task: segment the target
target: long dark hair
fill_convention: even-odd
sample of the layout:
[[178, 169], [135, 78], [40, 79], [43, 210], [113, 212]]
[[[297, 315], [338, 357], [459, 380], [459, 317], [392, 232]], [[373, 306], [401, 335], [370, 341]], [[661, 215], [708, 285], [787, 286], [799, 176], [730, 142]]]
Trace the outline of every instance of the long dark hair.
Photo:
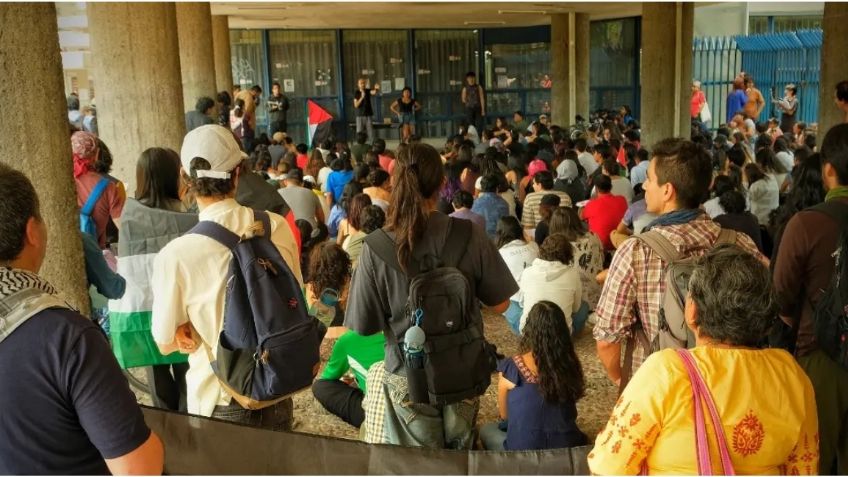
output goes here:
[[[792, 186], [783, 204], [770, 215], [770, 226], [772, 234], [775, 238], [774, 243], [778, 244], [789, 221], [797, 212], [818, 204], [824, 201], [826, 196], [821, 173], [821, 162], [820, 155], [816, 153], [805, 159], [792, 171]], [[776, 251], [771, 255], [776, 256]]]
[[496, 231], [496, 246], [499, 250], [503, 246], [516, 240], [521, 240], [525, 242], [524, 231], [520, 223], [516, 217], [512, 216], [505, 216], [498, 220]]
[[588, 229], [585, 223], [580, 218], [575, 208], [569, 207], [560, 207], [553, 211], [549, 220], [549, 235], [560, 233], [566, 236], [569, 242], [574, 242], [578, 240], [586, 234]]
[[429, 145], [421, 143], [413, 143], [398, 156], [393, 174], [393, 189], [391, 195], [391, 205], [388, 210], [387, 223], [388, 230], [395, 232], [396, 237], [398, 261], [403, 269], [408, 265], [414, 246], [426, 230], [429, 212], [425, 201], [436, 198], [445, 176], [440, 155], [436, 149]]
[[358, 231], [361, 230], [361, 217], [362, 211], [372, 204], [371, 197], [363, 193], [361, 193], [354, 196], [350, 201], [345, 211], [349, 225]]
[[559, 306], [549, 301], [539, 301], [530, 311], [523, 329], [520, 344], [521, 353], [532, 352], [538, 369], [538, 387], [545, 401], [551, 403], [577, 401], [585, 395], [585, 381], [580, 361], [575, 352], [571, 339], [571, 333], [568, 327], [564, 313]]
[[136, 170], [136, 179], [137, 187], [135, 197], [139, 202], [148, 207], [159, 209], [168, 209], [168, 201], [179, 201], [180, 160], [178, 154], [171, 149], [155, 147], [144, 150], [137, 161]]

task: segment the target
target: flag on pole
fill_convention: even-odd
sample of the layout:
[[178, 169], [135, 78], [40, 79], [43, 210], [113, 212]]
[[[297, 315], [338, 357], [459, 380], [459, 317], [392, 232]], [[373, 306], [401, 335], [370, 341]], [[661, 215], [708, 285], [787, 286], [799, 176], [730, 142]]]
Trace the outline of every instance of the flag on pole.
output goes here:
[[307, 100], [308, 112], [308, 131], [309, 143], [313, 148], [325, 140], [330, 137], [333, 116], [312, 100]]

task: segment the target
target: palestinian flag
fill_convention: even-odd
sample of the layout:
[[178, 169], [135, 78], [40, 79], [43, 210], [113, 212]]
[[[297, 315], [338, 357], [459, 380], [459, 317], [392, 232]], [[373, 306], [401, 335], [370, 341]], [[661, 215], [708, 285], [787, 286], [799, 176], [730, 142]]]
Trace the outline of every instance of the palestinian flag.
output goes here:
[[109, 301], [110, 336], [113, 351], [120, 366], [125, 369], [136, 367], [187, 362], [187, 355], [176, 352], [162, 356], [151, 334], [151, 325], [153, 296], [150, 278], [154, 260], [161, 249], [172, 240], [188, 232], [198, 221], [198, 215], [145, 207], [134, 199], [128, 197], [121, 218], [119, 250], [117, 264], [117, 272], [126, 279], [126, 291], [122, 298]]
[[308, 110], [308, 144], [314, 147], [330, 137], [332, 125], [333, 116], [312, 100], [307, 100]]

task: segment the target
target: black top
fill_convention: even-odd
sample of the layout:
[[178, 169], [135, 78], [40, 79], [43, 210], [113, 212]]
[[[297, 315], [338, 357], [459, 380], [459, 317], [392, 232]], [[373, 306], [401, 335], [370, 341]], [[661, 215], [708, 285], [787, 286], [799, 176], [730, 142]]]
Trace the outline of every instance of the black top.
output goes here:
[[[373, 116], [373, 108], [371, 102], [371, 92], [368, 88], [364, 92], [365, 98], [355, 110], [355, 114], [357, 117], [368, 116]], [[363, 95], [362, 91], [357, 90], [354, 95], [354, 99], [357, 100]]]
[[713, 220], [724, 228], [730, 229], [748, 235], [756, 245], [759, 251], [763, 253], [763, 247], [760, 227], [757, 218], [749, 212], [731, 214], [725, 213], [714, 218]]
[[404, 103], [402, 97], [397, 100], [399, 111], [402, 113], [413, 113], [414, 111], [415, 99], [411, 98], [409, 103]]
[[105, 336], [91, 321], [72, 311], [64, 309], [47, 309], [27, 320], [0, 344], [0, 436], [0, 474], [109, 474], [104, 460], [122, 456], [136, 449], [148, 439], [150, 433], [135, 398], [113, 355]]
[[[403, 313], [408, 294], [408, 280], [399, 272], [381, 260], [366, 242], [363, 246], [359, 262], [351, 282], [348, 305], [344, 325], [361, 335], [370, 335], [383, 331], [393, 333], [389, 326], [389, 322], [405, 321], [408, 329], [409, 320]], [[469, 279], [474, 294], [485, 305], [493, 306], [502, 303], [518, 291], [518, 287], [501, 256], [482, 227], [473, 225], [470, 240], [458, 267]], [[416, 245], [414, 255], [419, 256], [431, 255], [438, 256], [446, 240], [450, 218], [439, 212], [432, 212], [421, 240]], [[400, 348], [386, 341], [385, 370], [399, 375], [403, 369], [403, 361]], [[393, 239], [395, 233], [389, 232]]]

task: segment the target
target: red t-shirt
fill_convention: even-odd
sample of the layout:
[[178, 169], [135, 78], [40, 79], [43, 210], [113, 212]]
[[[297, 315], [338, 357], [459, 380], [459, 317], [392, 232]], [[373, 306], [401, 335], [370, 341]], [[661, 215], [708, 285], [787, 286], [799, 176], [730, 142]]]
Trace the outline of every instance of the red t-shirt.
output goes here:
[[596, 234], [601, 240], [606, 250], [610, 250], [614, 249], [610, 240], [610, 233], [615, 230], [623, 218], [628, 206], [625, 198], [617, 195], [599, 193], [595, 199], [590, 200], [583, 210], [583, 217], [588, 223], [590, 231]]
[[[121, 196], [115, 184], [110, 182], [104, 190], [96, 203], [92, 213], [92, 217], [96, 225], [97, 231], [97, 239], [101, 248], [104, 248], [106, 244], [106, 229], [110, 218], [117, 221], [121, 216], [124, 205], [124, 200]], [[75, 179], [76, 185], [78, 203], [78, 207], [82, 208], [93, 190], [97, 184], [104, 176], [92, 171], [90, 171]]]
[[698, 91], [692, 95], [690, 103], [690, 117], [694, 118], [698, 117], [701, 109], [701, 105], [706, 102], [705, 96], [703, 91]]
[[381, 168], [388, 172], [391, 175], [393, 172], [395, 164], [395, 159], [392, 158], [386, 155], [379, 155], [378, 160]]
[[298, 168], [304, 171], [305, 171], [306, 168], [308, 164], [309, 158], [306, 154], [298, 154], [296, 157], [296, 163]]

